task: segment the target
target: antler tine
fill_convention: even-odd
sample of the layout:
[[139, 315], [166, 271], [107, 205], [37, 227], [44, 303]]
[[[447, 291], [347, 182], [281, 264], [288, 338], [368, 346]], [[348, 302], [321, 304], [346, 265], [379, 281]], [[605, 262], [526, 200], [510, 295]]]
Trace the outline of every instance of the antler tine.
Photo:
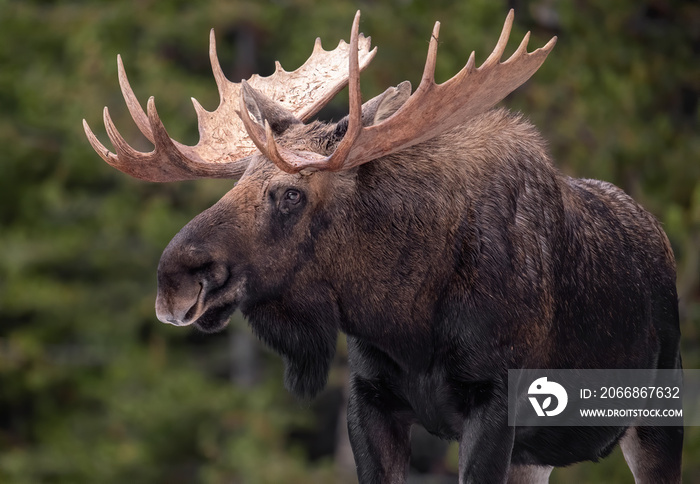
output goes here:
[[555, 36], [548, 41], [548, 42], [545, 46], [541, 48], [536, 50], [533, 54], [538, 51], [541, 51], [545, 53], [545, 56], [551, 51], [556, 44], [559, 37]]
[[265, 119], [265, 131], [266, 143], [264, 151], [260, 150], [282, 170], [288, 173], [295, 173], [296, 171], [295, 167], [291, 164], [287, 162], [279, 152], [270, 124]]
[[520, 45], [507, 61], [504, 62], [504, 64], [510, 62], [511, 60], [515, 60], [520, 57], [527, 54], [527, 46], [529, 42], [530, 36], [530, 31], [528, 31], [523, 38]]
[[115, 148], [119, 166], [123, 165], [122, 159], [138, 159], [140, 154], [144, 154], [135, 150], [126, 142], [117, 129], [110, 116], [109, 110], [106, 106], [103, 111], [103, 118], [107, 133], [110, 140]]
[[235, 111], [243, 123], [249, 137], [257, 148], [263, 154], [282, 170], [288, 173], [296, 173], [294, 166], [288, 164], [285, 159], [281, 156], [276, 148], [276, 144], [269, 124], [265, 120], [265, 126], [264, 130], [251, 118], [246, 105], [244, 97], [244, 93], [250, 88], [248, 84], [245, 80], [241, 80], [241, 94], [239, 98], [239, 109]]
[[334, 171], [340, 169], [348, 156], [353, 145], [356, 141], [362, 130], [362, 101], [360, 79], [359, 59], [358, 46], [360, 12], [358, 9], [353, 22], [350, 44], [349, 63], [349, 117], [347, 130], [343, 138], [332, 155], [328, 159], [326, 170]]
[[134, 121], [139, 129], [149, 141], [154, 142], [153, 134], [146, 114], [143, 110], [134, 93], [131, 87], [126, 74], [121, 56], [117, 55], [118, 72], [118, 76], [120, 87], [128, 109]]
[[265, 125], [267, 144], [265, 153], [279, 168], [288, 173], [294, 174], [299, 172], [306, 168], [312, 166], [318, 169], [326, 165], [328, 159], [316, 153], [306, 152], [301, 152], [298, 154], [292, 151], [278, 146], [274, 139], [271, 127], [266, 120]]
[[85, 119], [83, 119], [83, 127], [87, 138], [96, 153], [106, 162], [112, 165], [117, 162], [117, 158], [115, 154], [114, 154], [104, 146], [94, 134]]
[[438, 46], [440, 26], [440, 22], [436, 22], [432, 33], [429, 45], [429, 49], [419, 89], [422, 86], [426, 86], [434, 84], [434, 79], [437, 57]]
[[154, 97], [152, 95], [148, 101], [147, 108], [150, 125], [154, 135], [154, 142], [156, 151], [170, 152], [171, 155], [177, 155], [173, 158], [177, 160], [183, 155], [178, 150], [173, 141], [169, 136], [160, 118], [159, 117], [156, 109]]
[[248, 84], [245, 80], [241, 80], [241, 93], [239, 97], [239, 108], [235, 112], [241, 119], [248, 135], [258, 149], [259, 150], [264, 153], [266, 149], [266, 142], [265, 135], [262, 128], [255, 122], [251, 118], [248, 112], [244, 97], [245, 92], [250, 88]]
[[482, 65], [479, 69], [485, 69], [497, 64], [498, 64], [503, 55], [503, 53], [508, 42], [514, 19], [514, 10], [510, 9], [505, 21], [502, 31], [496, 46], [491, 54]]
[[224, 92], [229, 82], [222, 70], [220, 62], [217, 54], [215, 34], [213, 27], [210, 31], [209, 53], [210, 62], [217, 86], [220, 97], [220, 103], [224, 102]]

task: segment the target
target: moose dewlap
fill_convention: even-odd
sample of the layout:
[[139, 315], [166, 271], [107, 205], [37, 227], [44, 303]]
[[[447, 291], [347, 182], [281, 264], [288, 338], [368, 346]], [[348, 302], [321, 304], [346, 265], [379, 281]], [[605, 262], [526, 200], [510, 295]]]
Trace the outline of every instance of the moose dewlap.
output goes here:
[[[191, 147], [170, 139], [150, 98], [145, 113], [130, 87], [120, 58], [119, 82], [130, 113], [142, 133], [156, 146], [151, 153], [136, 152], [118, 133], [105, 107], [104, 120], [115, 154], [104, 147], [84, 123], [90, 144], [107, 163], [134, 177], [157, 182], [213, 177], [239, 180], [220, 201], [187, 224], [166, 247], [158, 268], [157, 317], [177, 326], [193, 324], [205, 331], [220, 330], [239, 307], [256, 334], [286, 360], [285, 386], [300, 397], [312, 397], [325, 385], [339, 330], [347, 333], [351, 376], [348, 424], [360, 482], [405, 482], [409, 458], [411, 425], [418, 422], [435, 435], [460, 441], [460, 482], [546, 482], [553, 467], [607, 456], [619, 441], [637, 482], [679, 482], [683, 428], [646, 426], [640, 420], [628, 427], [511, 427], [507, 417], [508, 368], [680, 368], [678, 314], [673, 253], [656, 219], [610, 183], [566, 177], [554, 167], [536, 130], [519, 115], [491, 108], [535, 73], [554, 46], [556, 39], [528, 54], [528, 33], [510, 59], [501, 62], [514, 17], [510, 11], [494, 52], [477, 68], [472, 54], [459, 74], [439, 86], [433, 81], [440, 23], [434, 26], [422, 80], [413, 95], [407, 81], [362, 104], [359, 77], [376, 52], [359, 32], [359, 11], [354, 20], [350, 43], [325, 52], [318, 40], [307, 63], [288, 73], [278, 65], [275, 74], [236, 83], [226, 80], [217, 58], [213, 31], [209, 51], [221, 105], [211, 113], [195, 102], [201, 141]], [[335, 124], [308, 120], [348, 83], [350, 95], [349, 115]]]

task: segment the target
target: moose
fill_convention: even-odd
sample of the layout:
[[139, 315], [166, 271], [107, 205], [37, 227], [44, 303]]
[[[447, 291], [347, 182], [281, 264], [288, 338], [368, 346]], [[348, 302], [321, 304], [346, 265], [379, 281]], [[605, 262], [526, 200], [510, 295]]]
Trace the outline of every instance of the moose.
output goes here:
[[[150, 97], [145, 113], [132, 91], [119, 57], [119, 83], [128, 108], [139, 129], [156, 147], [150, 152], [136, 151], [121, 137], [105, 107], [104, 120], [115, 154], [104, 147], [83, 120], [88, 141], [104, 161], [128, 175], [156, 183], [209, 177], [238, 180], [224, 198], [189, 222], [166, 247], [158, 265], [156, 313], [160, 321], [178, 326], [194, 325], [206, 332], [221, 330], [235, 310], [240, 308], [257, 337], [284, 358], [286, 389], [302, 398], [313, 398], [325, 385], [339, 330], [347, 334], [350, 371], [348, 428], [360, 483], [401, 483], [407, 479], [412, 424], [419, 424], [438, 437], [458, 441], [460, 483], [547, 482], [553, 468], [605, 457], [619, 444], [637, 483], [680, 482], [683, 428], [631, 424], [626, 427], [514, 427], [507, 422], [507, 370], [522, 368], [681, 368], [674, 253], [658, 221], [612, 183], [566, 176], [553, 165], [540, 134], [522, 116], [494, 106], [531, 77], [553, 49], [557, 38], [528, 54], [529, 32], [509, 59], [501, 61], [514, 19], [511, 9], [493, 53], [477, 68], [473, 52], [461, 72], [440, 85], [434, 81], [440, 23], [434, 25], [422, 78], [415, 93], [406, 81], [362, 104], [359, 75], [377, 53], [359, 30], [359, 11], [354, 19], [350, 41], [326, 52], [318, 40], [308, 61], [291, 73], [277, 65], [274, 75], [232, 83], [222, 73], [212, 30], [209, 53], [221, 104], [211, 113], [194, 100], [201, 140], [192, 147], [170, 139]], [[337, 122], [312, 121], [312, 117], [347, 84], [349, 91], [349, 114]]]

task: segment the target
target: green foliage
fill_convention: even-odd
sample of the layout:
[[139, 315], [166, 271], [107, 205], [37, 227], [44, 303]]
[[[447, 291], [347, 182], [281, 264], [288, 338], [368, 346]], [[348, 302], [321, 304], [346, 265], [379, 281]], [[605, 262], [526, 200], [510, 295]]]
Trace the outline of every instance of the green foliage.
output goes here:
[[[276, 58], [290, 71], [306, 59], [318, 35], [328, 50], [347, 37], [357, 3], [346, 1], [283, 0], [269, 3], [238, 0], [113, 2], [0, 0], [0, 481], [9, 483], [164, 482], [336, 482], [331, 464], [324, 460], [312, 462], [290, 437], [293, 430], [315, 425], [309, 408], [293, 401], [282, 388], [278, 358], [261, 358], [263, 382], [250, 388], [232, 385], [227, 377], [228, 334], [202, 336], [160, 324], [154, 319], [155, 271], [162, 248], [189, 219], [216, 201], [232, 183], [210, 180], [158, 186], [133, 180], [102, 163], [85, 140], [80, 121], [84, 116], [103, 140], [100, 111], [106, 104], [125, 138], [144, 150], [149, 148], [130, 119], [118, 88], [115, 57], [120, 52], [138, 98], [156, 94], [160, 114], [173, 138], [196, 143], [196, 118], [187, 98], [194, 96], [209, 110], [219, 101], [207, 58], [208, 30], [215, 27], [223, 69], [232, 78], [272, 72]], [[557, 165], [572, 175], [606, 179], [624, 188], [662, 221], [677, 254], [685, 366], [700, 367], [700, 64], [700, 7], [693, 1], [662, 2], [646, 0], [517, 1], [513, 39], [532, 29], [531, 47], [540, 46], [556, 33], [559, 43], [539, 73], [505, 103], [529, 116], [548, 140]], [[433, 21], [443, 21], [437, 78], [444, 81], [460, 69], [473, 49], [482, 62], [495, 43], [508, 3], [479, 0], [460, 2], [395, 0], [363, 3], [362, 29], [381, 49], [362, 79], [366, 99], [407, 78], [418, 85]], [[619, 451], [603, 462], [554, 471], [552, 482], [632, 482]], [[688, 429], [684, 476], [687, 483], [700, 479], [700, 433]], [[346, 110], [343, 93], [327, 111], [336, 118]]]

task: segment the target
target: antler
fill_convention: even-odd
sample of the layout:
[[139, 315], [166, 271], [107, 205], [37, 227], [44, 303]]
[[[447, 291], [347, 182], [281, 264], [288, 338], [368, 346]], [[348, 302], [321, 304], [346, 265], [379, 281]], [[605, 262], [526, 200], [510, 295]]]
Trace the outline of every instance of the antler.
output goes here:
[[[134, 150], [117, 131], [106, 107], [103, 116], [108, 135], [116, 150], [116, 154], [109, 151], [95, 136], [84, 119], [83, 123], [86, 135], [93, 148], [107, 163], [134, 177], [150, 181], [160, 182], [202, 178], [238, 178], [247, 166], [249, 156], [256, 152], [256, 146], [247, 133], [242, 122], [236, 114], [237, 102], [241, 97], [241, 84], [228, 81], [222, 71], [216, 51], [215, 35], [211, 29], [209, 55], [221, 102], [215, 111], [208, 112], [192, 97], [198, 119], [200, 139], [196, 146], [184, 145], [170, 138], [158, 116], [153, 97], [149, 98], [146, 115], [131, 89], [120, 56], [118, 56], [118, 73], [121, 90], [131, 115], [139, 129], [155, 146], [153, 151], [146, 153]], [[376, 53], [376, 48], [370, 51], [370, 39], [360, 35], [353, 45], [353, 49], [342, 40], [332, 52], [322, 49], [320, 38], [316, 40], [312, 54], [300, 68], [292, 72], [285, 71], [277, 61], [274, 75], [267, 77], [253, 75], [248, 82], [259, 91], [288, 109], [302, 121], [309, 119], [334, 97], [348, 82], [348, 72], [345, 68], [350, 57], [350, 64], [357, 63], [359, 70], [365, 69]]]
[[[428, 54], [421, 82], [416, 91], [396, 113], [377, 125], [362, 127], [359, 103], [360, 82], [356, 59], [350, 58], [350, 117], [347, 133], [334, 153], [328, 157], [306, 152], [295, 152], [276, 146], [271, 130], [267, 127], [265, 133], [251, 121], [245, 109], [241, 109], [244, 124], [257, 147], [282, 170], [293, 173], [303, 170], [322, 170], [335, 171], [348, 169], [428, 140], [463, 123], [468, 119], [492, 107], [525, 82], [536, 72], [556, 43], [557, 38], [553, 37], [545, 46], [527, 54], [528, 32], [514, 54], [504, 62], [500, 62], [512, 28], [514, 12], [511, 8], [507, 17], [499, 40], [493, 52], [479, 68], [475, 68], [474, 51], [470, 56], [466, 65], [455, 77], [438, 86], [434, 79], [440, 23], [436, 22], [430, 42]], [[356, 38], [359, 22], [359, 11], [355, 18], [351, 40]]]

